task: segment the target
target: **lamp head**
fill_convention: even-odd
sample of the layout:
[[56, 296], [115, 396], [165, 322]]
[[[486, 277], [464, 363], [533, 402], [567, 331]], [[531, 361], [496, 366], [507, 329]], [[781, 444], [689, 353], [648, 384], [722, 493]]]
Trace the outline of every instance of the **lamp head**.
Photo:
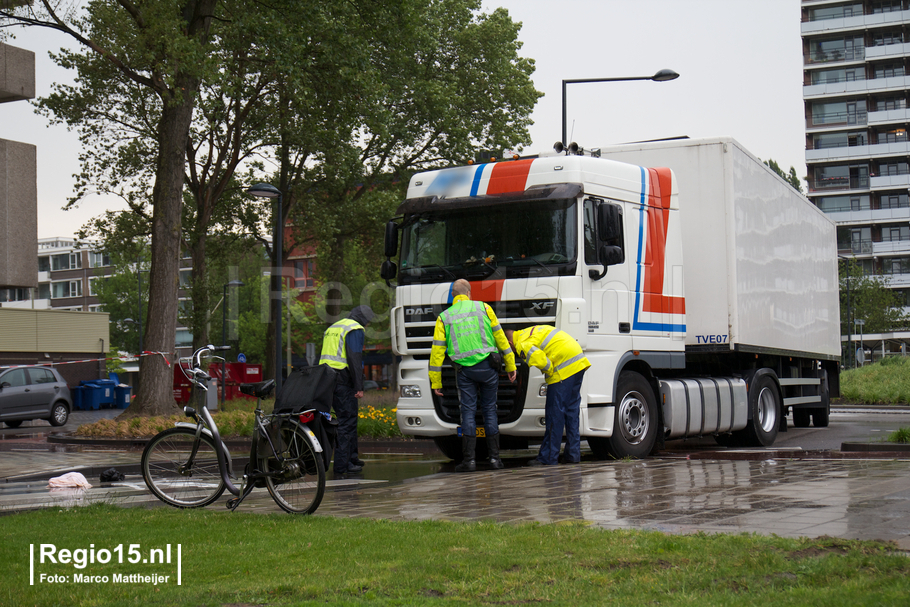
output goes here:
[[651, 80], [659, 82], [673, 80], [679, 77], [679, 74], [672, 70], [668, 69], [662, 69], [655, 74], [655, 75], [651, 77]]
[[260, 183], [250, 187], [245, 191], [255, 197], [272, 198], [280, 197], [280, 191], [270, 184], [264, 183]]

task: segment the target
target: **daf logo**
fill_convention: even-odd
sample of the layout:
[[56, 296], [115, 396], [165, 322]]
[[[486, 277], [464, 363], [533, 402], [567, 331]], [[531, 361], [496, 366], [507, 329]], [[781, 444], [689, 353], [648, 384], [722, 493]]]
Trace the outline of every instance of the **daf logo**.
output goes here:
[[433, 307], [419, 307], [417, 308], [405, 308], [405, 315], [416, 315], [433, 314]]
[[550, 301], [546, 302], [532, 302], [532, 310], [543, 311], [551, 309], [555, 304], [555, 302]]

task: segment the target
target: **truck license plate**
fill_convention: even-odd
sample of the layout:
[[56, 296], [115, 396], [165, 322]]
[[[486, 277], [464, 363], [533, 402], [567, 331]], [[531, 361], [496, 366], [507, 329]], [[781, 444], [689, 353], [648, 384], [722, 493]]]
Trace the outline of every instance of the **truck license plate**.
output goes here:
[[[482, 425], [476, 428], [476, 438], [485, 438], [485, 429]], [[463, 429], [459, 426], [457, 429], [457, 436], [461, 437], [464, 436]]]

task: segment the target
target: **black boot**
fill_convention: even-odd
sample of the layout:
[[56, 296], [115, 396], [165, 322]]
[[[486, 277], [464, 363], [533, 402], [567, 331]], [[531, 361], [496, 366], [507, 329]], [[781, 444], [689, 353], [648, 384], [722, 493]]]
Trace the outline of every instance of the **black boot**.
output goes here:
[[476, 461], [475, 456], [476, 440], [475, 436], [462, 436], [463, 456], [462, 462], [455, 467], [455, 472], [472, 472], [476, 471]]
[[504, 465], [500, 459], [499, 450], [499, 440], [500, 436], [498, 433], [494, 435], [487, 435], [486, 439], [488, 452], [489, 452], [489, 464], [492, 469], [503, 469]]

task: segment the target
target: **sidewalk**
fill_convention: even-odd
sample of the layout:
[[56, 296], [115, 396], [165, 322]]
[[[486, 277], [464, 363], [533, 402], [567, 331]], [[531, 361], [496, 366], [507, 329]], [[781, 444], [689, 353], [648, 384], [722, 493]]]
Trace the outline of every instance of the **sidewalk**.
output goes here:
[[[328, 490], [316, 516], [357, 517], [396, 520], [422, 520], [532, 522], [582, 521], [608, 529], [646, 529], [674, 533], [753, 533], [816, 537], [824, 535], [853, 539], [894, 540], [902, 550], [910, 550], [910, 454], [895, 453], [888, 458], [870, 459], [864, 454], [837, 453], [838, 458], [792, 450], [742, 450], [692, 453], [678, 452], [636, 461], [584, 461], [581, 465], [534, 468], [524, 466], [531, 452], [504, 452], [507, 470], [457, 474], [446, 458], [417, 452], [393, 455], [362, 449], [361, 457], [367, 461], [364, 478], [334, 480], [329, 473]], [[148, 492], [137, 467], [142, 451], [83, 446], [81, 452], [52, 451], [47, 444], [0, 440], [0, 512], [53, 507], [71, 507], [99, 501], [127, 506], [165, 507]], [[49, 491], [45, 478], [80, 469], [94, 486], [86, 491]], [[281, 512], [266, 491], [257, 490], [241, 507], [246, 512]], [[100, 485], [99, 473], [112, 466], [128, 475], [124, 482]], [[226, 496], [208, 508], [223, 508]]]

